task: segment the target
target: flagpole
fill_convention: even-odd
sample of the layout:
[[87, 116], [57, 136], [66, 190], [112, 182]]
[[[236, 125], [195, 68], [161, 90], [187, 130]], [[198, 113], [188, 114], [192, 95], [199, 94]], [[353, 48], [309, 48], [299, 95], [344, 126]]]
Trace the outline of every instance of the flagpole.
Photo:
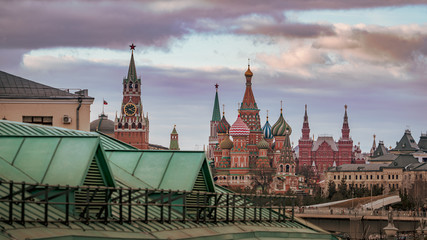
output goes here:
[[105, 101], [103, 97], [102, 108], [102, 115], [104, 115], [104, 109]]

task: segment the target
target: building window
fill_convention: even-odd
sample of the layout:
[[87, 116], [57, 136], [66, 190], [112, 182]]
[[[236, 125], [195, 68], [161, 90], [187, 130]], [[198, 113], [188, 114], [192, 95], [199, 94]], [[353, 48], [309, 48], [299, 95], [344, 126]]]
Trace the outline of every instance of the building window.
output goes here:
[[336, 180], [336, 175], [334, 175], [334, 180]]
[[47, 125], [52, 126], [53, 118], [52, 116], [23, 116], [23, 122], [26, 123], [39, 124], [43, 125]]
[[358, 179], [358, 175], [356, 175], [355, 177], [356, 181]]
[[349, 175], [349, 180], [351, 180], [351, 175]]

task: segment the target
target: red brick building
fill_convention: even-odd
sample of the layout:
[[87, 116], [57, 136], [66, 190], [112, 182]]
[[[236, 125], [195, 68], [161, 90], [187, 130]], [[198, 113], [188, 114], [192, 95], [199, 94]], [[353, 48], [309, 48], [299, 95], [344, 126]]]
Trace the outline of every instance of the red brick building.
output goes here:
[[[353, 141], [350, 136], [350, 130], [348, 122], [347, 105], [345, 105], [345, 110], [343, 124], [341, 132], [342, 132], [340, 139], [336, 142], [332, 136], [319, 136], [315, 142], [310, 136], [310, 131], [307, 110], [307, 106], [306, 104], [302, 132], [302, 136], [299, 141], [298, 166], [301, 169], [305, 167], [315, 167], [315, 171], [321, 174], [326, 171], [329, 167], [342, 165], [343, 164], [348, 164], [355, 163], [355, 157], [360, 155], [360, 148], [357, 146], [353, 146]], [[361, 162], [360, 157], [358, 161]]]

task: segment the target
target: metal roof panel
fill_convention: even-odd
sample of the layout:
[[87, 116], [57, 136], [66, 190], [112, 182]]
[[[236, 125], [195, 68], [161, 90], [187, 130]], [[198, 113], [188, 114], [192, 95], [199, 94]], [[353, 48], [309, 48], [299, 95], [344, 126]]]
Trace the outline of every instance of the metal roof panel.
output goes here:
[[175, 152], [171, 159], [170, 163], [165, 173], [159, 188], [164, 189], [175, 189], [182, 190], [191, 191], [202, 165], [204, 158], [204, 152]]
[[115, 151], [117, 152], [112, 152], [110, 156], [109, 155], [109, 160], [121, 167], [123, 169], [132, 174], [142, 153], [143, 152], [133, 152], [119, 151]]
[[5, 179], [11, 181], [17, 181], [21, 182], [24, 181], [30, 183], [36, 183], [36, 181], [30, 177], [20, 170], [13, 166], [8, 162], [5, 160], [0, 156], [0, 171], [1, 169], [0, 179]]
[[65, 184], [80, 186], [83, 182], [88, 166], [93, 158], [97, 145], [99, 141], [98, 138], [63, 138], [49, 167], [42, 183], [51, 184]]
[[9, 137], [1, 137], [0, 140], [0, 153], [1, 157], [10, 163], [13, 161], [24, 139], [23, 138]]
[[23, 142], [22, 146], [17, 153], [16, 157], [13, 163], [13, 165], [24, 172], [30, 176], [38, 182], [42, 182], [43, 177], [46, 173], [51, 160], [60, 141], [60, 138], [51, 138], [27, 137]]
[[134, 172], [134, 175], [139, 178], [142, 179], [153, 187], [158, 188], [160, 187], [163, 177], [168, 167], [171, 157], [174, 152], [164, 151], [145, 151], [139, 163]]

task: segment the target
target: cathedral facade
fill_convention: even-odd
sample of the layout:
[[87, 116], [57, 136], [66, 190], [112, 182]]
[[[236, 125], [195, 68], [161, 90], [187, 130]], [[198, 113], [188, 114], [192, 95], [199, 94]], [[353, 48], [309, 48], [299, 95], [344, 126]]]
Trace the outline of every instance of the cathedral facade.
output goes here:
[[133, 52], [135, 45], [130, 45], [132, 53], [127, 77], [123, 79], [123, 97], [121, 107], [120, 116], [116, 116], [114, 123], [114, 136], [115, 138], [140, 149], [149, 149], [149, 122], [148, 115], [144, 116], [141, 98], [141, 79], [137, 76]]
[[215, 97], [214, 110], [211, 125], [211, 134], [209, 138], [210, 142], [208, 155], [213, 156], [215, 178], [216, 184], [237, 189], [250, 189], [258, 192], [283, 193], [289, 190], [298, 190], [300, 178], [295, 174], [296, 168], [292, 147], [290, 141], [290, 137], [292, 130], [288, 123], [284, 120], [282, 109], [278, 120], [272, 127], [268, 121], [268, 116], [265, 124], [261, 128], [261, 120], [259, 114], [260, 109], [258, 107], [252, 89], [252, 80], [253, 74], [249, 66], [244, 75], [246, 80], [246, 87], [243, 100], [240, 106], [237, 118], [232, 125], [228, 123], [223, 113], [222, 119], [219, 120], [220, 116], [218, 98], [218, 86], [216, 85], [217, 91]]

